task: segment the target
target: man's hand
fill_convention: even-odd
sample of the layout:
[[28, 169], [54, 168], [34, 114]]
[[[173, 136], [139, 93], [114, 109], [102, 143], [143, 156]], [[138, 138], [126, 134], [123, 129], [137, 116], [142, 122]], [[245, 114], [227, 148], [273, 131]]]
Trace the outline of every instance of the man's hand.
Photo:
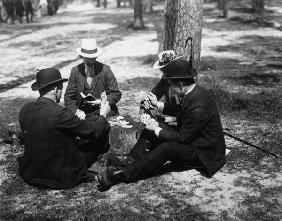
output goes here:
[[92, 105], [93, 106], [100, 106], [101, 104], [101, 99], [97, 99], [93, 101], [87, 101], [87, 103]]
[[149, 101], [145, 100], [144, 99], [143, 105], [145, 109], [150, 109], [151, 106]]
[[84, 113], [85, 112], [79, 109], [78, 108], [75, 114], [80, 120], [85, 120], [86, 114]]
[[150, 102], [153, 106], [157, 106], [158, 102], [156, 95], [149, 91], [148, 93], [147, 91], [147, 97], [149, 98]]
[[108, 101], [103, 101], [102, 103], [101, 101], [100, 114], [100, 115], [104, 116], [106, 119], [107, 114], [109, 113], [111, 109]]
[[151, 120], [150, 123], [145, 126], [145, 130], [146, 129], [150, 131], [155, 131], [156, 128], [160, 126], [159, 125], [157, 121], [153, 120]]

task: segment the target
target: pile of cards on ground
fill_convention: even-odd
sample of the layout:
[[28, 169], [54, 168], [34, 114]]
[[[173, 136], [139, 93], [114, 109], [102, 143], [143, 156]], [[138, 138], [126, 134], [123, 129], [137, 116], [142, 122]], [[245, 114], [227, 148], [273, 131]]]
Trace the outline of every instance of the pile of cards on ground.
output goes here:
[[147, 94], [147, 92], [143, 91], [141, 91], [140, 94], [140, 101], [143, 102], [141, 101], [146, 102], [147, 102], [150, 108], [152, 109], [155, 107], [153, 107]]
[[132, 128], [133, 126], [134, 125], [129, 125], [129, 122], [125, 121], [123, 116], [119, 116], [113, 119], [108, 121], [110, 124], [110, 126], [119, 126], [125, 128]]

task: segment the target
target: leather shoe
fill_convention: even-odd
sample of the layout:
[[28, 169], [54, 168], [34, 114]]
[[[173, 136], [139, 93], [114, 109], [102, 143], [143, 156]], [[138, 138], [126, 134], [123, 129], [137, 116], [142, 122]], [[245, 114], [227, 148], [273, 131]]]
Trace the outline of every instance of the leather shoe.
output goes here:
[[123, 181], [124, 181], [124, 175], [122, 170], [112, 171], [110, 171], [108, 167], [105, 167], [97, 176], [97, 180], [99, 184], [98, 186], [98, 190], [102, 192], [109, 190], [112, 186], [117, 184]]

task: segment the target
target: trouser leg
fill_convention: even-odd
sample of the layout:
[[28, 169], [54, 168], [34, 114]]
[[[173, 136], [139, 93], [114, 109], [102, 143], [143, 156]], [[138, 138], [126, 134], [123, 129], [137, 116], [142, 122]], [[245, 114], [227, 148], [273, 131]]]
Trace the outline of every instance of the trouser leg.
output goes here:
[[135, 160], [135, 158], [137, 159], [141, 157], [144, 154], [148, 152], [148, 150], [152, 149], [152, 147], [156, 145], [157, 141], [156, 137], [155, 136], [152, 132], [145, 130], [144, 129], [141, 133], [139, 138], [136, 143], [133, 147], [129, 153], [129, 155], [133, 157]]
[[[142, 155], [147, 153], [149, 149], [150, 150], [151, 150], [158, 145], [161, 144], [162, 141], [157, 138], [153, 132], [147, 130], [143, 130], [140, 134], [139, 138], [135, 145], [133, 147], [129, 154], [130, 155], [134, 158], [140, 158]], [[173, 128], [161, 122], [159, 122], [159, 126], [163, 129], [168, 130], [174, 130]]]
[[163, 165], [168, 160], [172, 161], [176, 161], [182, 164], [192, 165], [191, 166], [200, 164], [197, 156], [193, 149], [184, 145], [173, 142], [166, 142], [156, 146], [156, 148], [149, 152], [145, 154], [140, 158], [136, 160], [130, 165], [123, 168], [126, 183], [127, 182], [131, 182], [147, 176], [151, 174], [156, 171], [156, 169]]
[[87, 140], [83, 143], [83, 142], [83, 138], [81, 143], [82, 143], [84, 144], [79, 145], [79, 147], [80, 151], [84, 152], [86, 159], [86, 163], [89, 168], [98, 158], [98, 156], [104, 153], [108, 152], [108, 151], [110, 147], [109, 140], [109, 136], [110, 126], [109, 128], [103, 135], [96, 139], [88, 140]]

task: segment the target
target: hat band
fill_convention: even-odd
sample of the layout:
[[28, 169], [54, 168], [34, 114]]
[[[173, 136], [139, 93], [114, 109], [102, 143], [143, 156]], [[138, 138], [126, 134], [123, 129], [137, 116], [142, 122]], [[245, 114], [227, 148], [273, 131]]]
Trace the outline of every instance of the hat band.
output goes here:
[[87, 54], [92, 54], [97, 53], [97, 48], [93, 50], [86, 50], [88, 49], [81, 48], [81, 52]]

